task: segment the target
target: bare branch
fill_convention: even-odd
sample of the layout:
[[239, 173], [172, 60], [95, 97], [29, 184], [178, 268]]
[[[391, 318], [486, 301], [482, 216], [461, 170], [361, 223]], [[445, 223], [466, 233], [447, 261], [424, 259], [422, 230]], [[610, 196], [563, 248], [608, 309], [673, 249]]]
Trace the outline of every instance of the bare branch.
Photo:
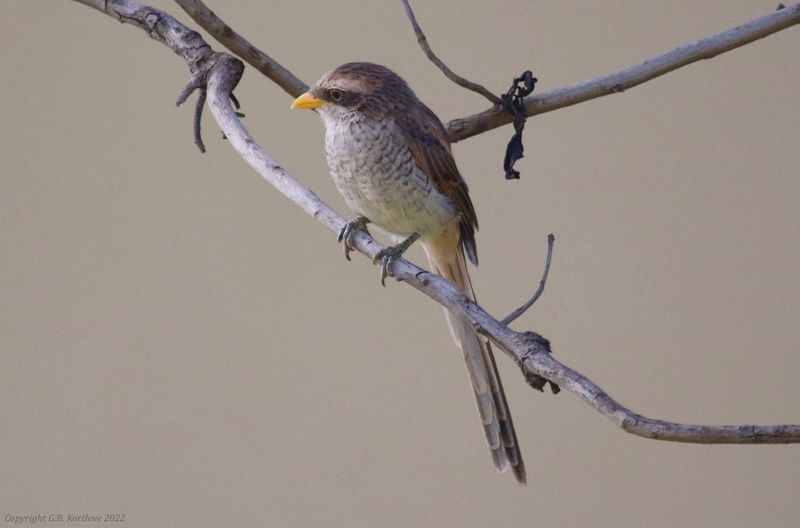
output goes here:
[[500, 321], [504, 325], [506, 326], [515, 320], [523, 314], [537, 301], [544, 291], [545, 286], [549, 272], [552, 256], [554, 240], [554, 234], [549, 234], [547, 238], [548, 246], [545, 267], [538, 287], [531, 299]]
[[[586, 377], [555, 360], [550, 354], [549, 342], [534, 332], [517, 332], [500, 323], [443, 278], [422, 269], [403, 259], [397, 259], [391, 266], [394, 276], [424, 293], [450, 310], [455, 316], [471, 323], [477, 331], [487, 336], [520, 365], [524, 373], [539, 375], [571, 391], [592, 407], [628, 432], [650, 438], [693, 443], [800, 443], [800, 425], [747, 426], [718, 426], [690, 425], [660, 421], [639, 415], [620, 405]], [[212, 65], [205, 74], [207, 99], [210, 110], [231, 145], [259, 174], [279, 191], [333, 232], [337, 232], [345, 225], [345, 220], [273, 160], [251, 137], [239, 119], [229, 96], [240, 79], [243, 69], [241, 62], [225, 54], [211, 52], [198, 34], [181, 25], [169, 15], [131, 0], [113, 0], [104, 8], [103, 2], [88, 0], [75, 0], [107, 13], [114, 18], [139, 26], [155, 38], [186, 58], [194, 73], [199, 64], [190, 60], [193, 56], [187, 49], [189, 42], [194, 46], [207, 47], [214, 59], [203, 63]], [[371, 258], [383, 247], [362, 231], [351, 238], [355, 249]]]
[[642, 416], [622, 406], [586, 377], [564, 365], [548, 354], [536, 354], [524, 359], [523, 368], [529, 368], [577, 395], [582, 400], [627, 432], [642, 437], [660, 440], [688, 443], [715, 444], [784, 444], [800, 442], [800, 425], [706, 425], [686, 424], [663, 421]]
[[[169, 14], [133, 0], [73, 0], [102, 12], [118, 21], [136, 26], [143, 30], [152, 38], [167, 46], [186, 61], [194, 78], [202, 66], [207, 64], [214, 54], [213, 50], [205, 42], [200, 34], [184, 26]], [[195, 89], [202, 85], [193, 80], [181, 94], [184, 99]]]
[[773, 444], [800, 443], [800, 424], [786, 425], [695, 425], [663, 421], [642, 416], [621, 405], [588, 378], [551, 357], [548, 340], [533, 332], [516, 332], [503, 325], [462, 294], [448, 282], [403, 260], [396, 263], [395, 273], [399, 280], [403, 280], [453, 311], [455, 315], [472, 323], [478, 331], [489, 337], [508, 355], [520, 365], [525, 375], [536, 374], [573, 393], [590, 406], [629, 433], [648, 438], [668, 441], [710, 444], [750, 444], [754, 443]]
[[[537, 115], [599, 97], [621, 92], [699, 60], [711, 58], [800, 23], [800, 3], [779, 10], [773, 13], [720, 33], [685, 44], [641, 63], [601, 77], [576, 83], [526, 98], [525, 107], [528, 116]], [[492, 107], [480, 113], [450, 121], [447, 126], [450, 141], [456, 142], [512, 122], [513, 116], [500, 108]]]
[[223, 21], [200, 0], [174, 0], [196, 22], [229, 50], [240, 58], [248, 63], [274, 82], [293, 97], [297, 97], [308, 89], [307, 85], [279, 63], [253, 45], [237, 33]]
[[430, 47], [424, 34], [418, 23], [408, 0], [402, 0], [407, 15], [411, 23], [419, 44], [426, 55], [444, 74], [447, 78], [460, 86], [484, 96], [488, 100], [495, 105], [499, 105], [501, 101], [499, 97], [493, 94], [481, 85], [470, 81], [456, 74], [440, 59], [435, 54]]

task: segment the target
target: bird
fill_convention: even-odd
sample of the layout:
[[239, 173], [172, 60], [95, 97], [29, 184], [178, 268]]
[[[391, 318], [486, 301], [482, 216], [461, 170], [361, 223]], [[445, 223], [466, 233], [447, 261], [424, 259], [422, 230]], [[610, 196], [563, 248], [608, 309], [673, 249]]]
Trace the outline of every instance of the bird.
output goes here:
[[[466, 260], [477, 266], [478, 260], [475, 237], [478, 221], [466, 184], [457, 167], [445, 127], [436, 115], [415, 94], [404, 79], [385, 66], [366, 62], [351, 62], [340, 65], [324, 75], [292, 103], [291, 109], [314, 109], [324, 122], [326, 159], [334, 184], [356, 217], [341, 230], [338, 236], [348, 259], [356, 231], [366, 231], [370, 222], [403, 241], [379, 252], [375, 260], [381, 260], [381, 282], [386, 277], [392, 263], [417, 239], [426, 254], [431, 270], [453, 283], [463, 294], [475, 300]], [[501, 472], [510, 468], [519, 483], [526, 484], [526, 472], [510, 412], [490, 343], [468, 323], [444, 309], [454, 342], [463, 353], [477, 408], [495, 467]]]

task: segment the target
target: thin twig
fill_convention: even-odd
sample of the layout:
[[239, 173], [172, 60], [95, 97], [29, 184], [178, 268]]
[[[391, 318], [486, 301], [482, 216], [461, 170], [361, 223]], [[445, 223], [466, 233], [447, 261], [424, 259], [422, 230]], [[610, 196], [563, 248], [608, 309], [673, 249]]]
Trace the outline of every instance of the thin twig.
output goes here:
[[532, 298], [523, 305], [515, 310], [505, 318], [500, 321], [500, 323], [506, 326], [515, 320], [528, 310], [539, 298], [543, 293], [548, 276], [551, 263], [554, 241], [554, 234], [549, 234], [547, 238], [548, 247], [547, 252], [546, 261], [542, 277], [538, 287]]
[[495, 105], [499, 105], [501, 102], [500, 98], [492, 93], [481, 85], [470, 81], [454, 73], [442, 60], [437, 57], [428, 44], [426, 37], [419, 25], [408, 1], [409, 0], [402, 0], [407, 15], [411, 23], [419, 44], [426, 55], [444, 74], [449, 79], [460, 86], [477, 93], [483, 96]]
[[293, 97], [297, 97], [308, 89], [307, 85], [279, 63], [237, 33], [223, 21], [200, 0], [175, 0], [178, 5], [204, 29], [234, 54], [251, 65], [274, 82]]
[[[525, 98], [525, 108], [528, 116], [540, 114], [596, 98], [621, 92], [699, 60], [711, 58], [800, 23], [800, 3], [798, 3], [720, 33], [678, 46], [672, 50], [647, 60], [640, 64], [601, 77], [580, 82]], [[451, 141], [456, 142], [512, 122], [514, 116], [501, 109], [493, 107], [479, 113], [450, 121], [446, 127]]]

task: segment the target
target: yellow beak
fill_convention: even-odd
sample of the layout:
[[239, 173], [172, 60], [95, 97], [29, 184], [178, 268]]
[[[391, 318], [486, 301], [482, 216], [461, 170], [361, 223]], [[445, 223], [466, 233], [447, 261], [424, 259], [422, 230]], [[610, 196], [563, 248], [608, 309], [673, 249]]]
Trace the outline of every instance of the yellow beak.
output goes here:
[[291, 106], [291, 109], [317, 109], [325, 104], [327, 102], [312, 95], [308, 91], [294, 100]]

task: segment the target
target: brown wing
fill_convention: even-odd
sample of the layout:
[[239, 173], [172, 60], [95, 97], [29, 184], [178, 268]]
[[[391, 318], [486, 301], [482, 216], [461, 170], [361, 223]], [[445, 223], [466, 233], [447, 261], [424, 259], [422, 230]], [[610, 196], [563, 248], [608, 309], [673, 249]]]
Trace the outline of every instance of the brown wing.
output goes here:
[[446, 131], [438, 117], [422, 103], [414, 104], [397, 122], [408, 145], [410, 151], [416, 163], [430, 178], [434, 186], [454, 203], [461, 215], [461, 242], [470, 261], [477, 266], [478, 261], [474, 233], [478, 226], [476, 214], [468, 192], [468, 187], [459, 172], [452, 154]]

